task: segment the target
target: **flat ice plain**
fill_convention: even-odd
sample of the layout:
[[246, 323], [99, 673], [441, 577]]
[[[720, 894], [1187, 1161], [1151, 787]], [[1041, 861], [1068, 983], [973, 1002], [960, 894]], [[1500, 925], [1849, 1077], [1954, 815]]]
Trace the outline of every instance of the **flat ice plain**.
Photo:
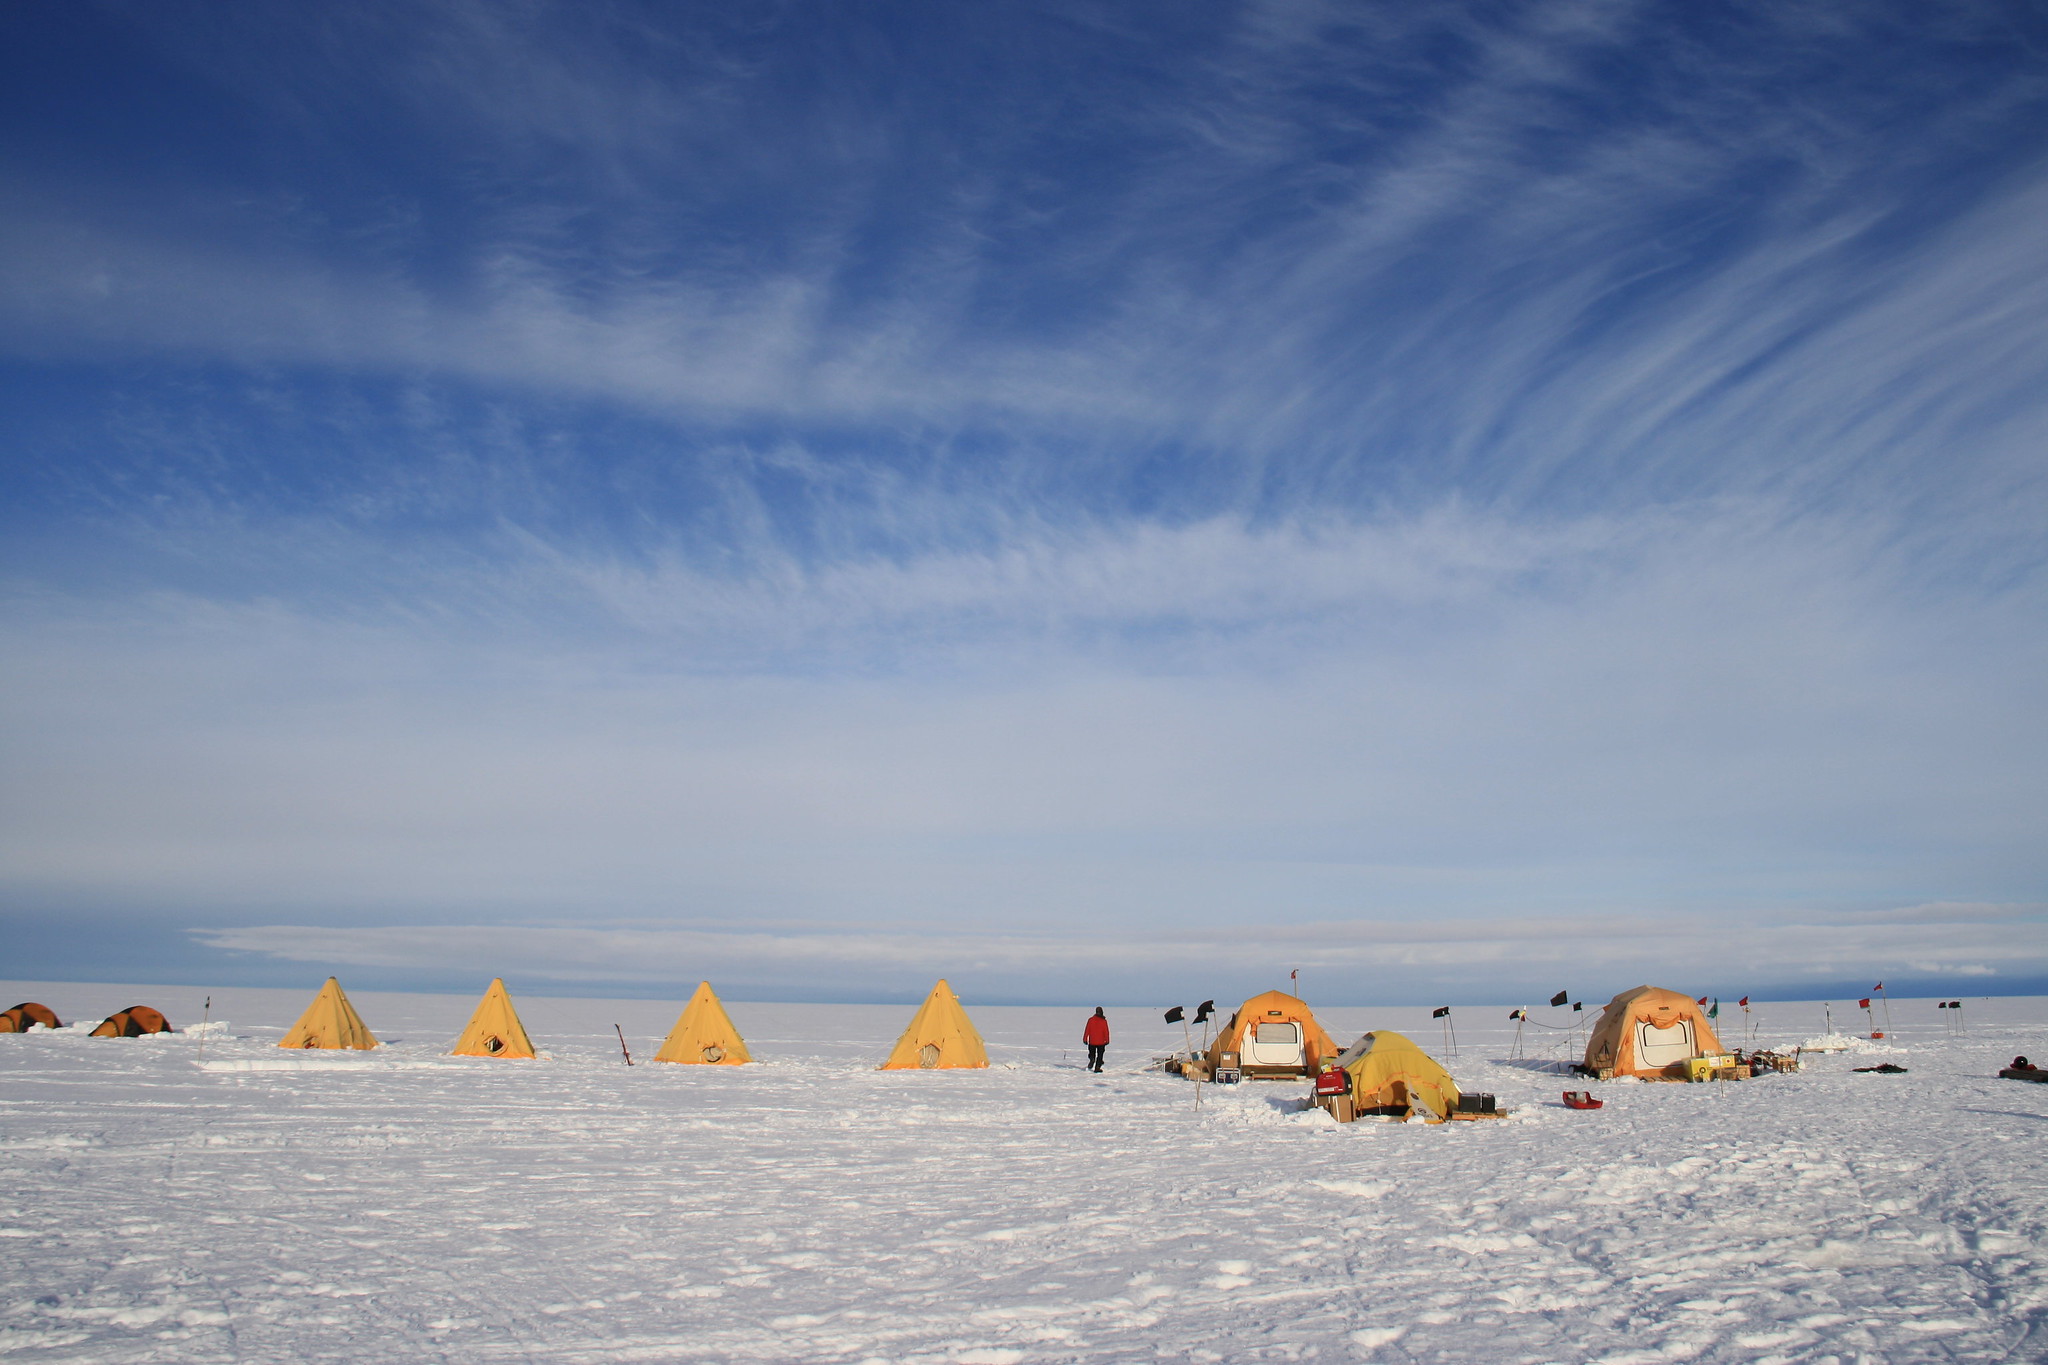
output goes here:
[[[1725, 1085], [1608, 1084], [1598, 1113], [1560, 1108], [1564, 1079], [1510, 1063], [1506, 1007], [1458, 1008], [1460, 1085], [1495, 1093], [1517, 1113], [1498, 1123], [1337, 1125], [1299, 1107], [1301, 1083], [1200, 1088], [1141, 1067], [1180, 1036], [1151, 1009], [1112, 1009], [1111, 1070], [1098, 1078], [1079, 1069], [1081, 1010], [968, 1006], [996, 1063], [988, 1072], [874, 1072], [912, 1008], [726, 1003], [761, 1065], [704, 1069], [645, 1063], [682, 1003], [526, 998], [510, 983], [542, 1062], [444, 1058], [476, 996], [352, 995], [387, 1047], [371, 1055], [286, 1055], [273, 1046], [320, 983], [300, 990], [215, 990], [213, 1037], [91, 1039], [78, 1029], [0, 1039], [0, 1353], [47, 1362], [1090, 1362], [1103, 1361], [1870, 1362], [2048, 1360], [2048, 1088], [1995, 1078], [2014, 1053], [2048, 1054], [2048, 999], [1967, 999], [1958, 1035], [1930, 1000], [1893, 1000], [1894, 1040], [1812, 1060], [1806, 1073]], [[180, 1029], [199, 1021], [198, 989], [7, 982], [0, 997], [49, 1003], [70, 1024], [137, 1002], [160, 1006]], [[1329, 1008], [1321, 1017], [1340, 1040], [1388, 1026], [1442, 1050], [1425, 1009]], [[1765, 1041], [1791, 1044], [1823, 1032], [1820, 1004], [1772, 1004], [1753, 1016]], [[612, 1024], [622, 1023], [643, 1065], [621, 1065]], [[1853, 1074], [1880, 1059], [1908, 1066], [1904, 1076]], [[1559, 1035], [1536, 1029], [1538, 1056], [1560, 1055]], [[1835, 1024], [1862, 1027], [1861, 1013], [1836, 1002]]]

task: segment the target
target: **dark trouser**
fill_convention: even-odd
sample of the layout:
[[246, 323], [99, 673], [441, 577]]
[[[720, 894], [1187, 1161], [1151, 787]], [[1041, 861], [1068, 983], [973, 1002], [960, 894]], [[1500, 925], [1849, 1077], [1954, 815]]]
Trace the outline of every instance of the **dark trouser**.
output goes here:
[[1099, 1073], [1102, 1069], [1106, 1051], [1106, 1045], [1099, 1045], [1091, 1044], [1086, 1046], [1088, 1051], [1088, 1069]]

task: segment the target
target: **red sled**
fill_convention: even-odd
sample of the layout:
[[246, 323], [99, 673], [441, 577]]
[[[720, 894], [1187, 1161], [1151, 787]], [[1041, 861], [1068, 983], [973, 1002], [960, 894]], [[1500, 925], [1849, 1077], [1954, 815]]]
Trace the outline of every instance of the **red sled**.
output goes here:
[[1576, 1110], [1595, 1110], [1604, 1107], [1604, 1101], [1593, 1097], [1588, 1091], [1567, 1091], [1562, 1094], [1563, 1104], [1568, 1108]]

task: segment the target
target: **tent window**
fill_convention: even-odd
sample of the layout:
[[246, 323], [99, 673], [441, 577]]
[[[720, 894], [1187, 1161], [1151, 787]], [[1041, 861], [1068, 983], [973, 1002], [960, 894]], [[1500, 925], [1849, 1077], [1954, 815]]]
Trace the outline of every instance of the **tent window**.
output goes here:
[[1245, 1043], [1243, 1060], [1247, 1065], [1264, 1066], [1298, 1067], [1304, 1059], [1300, 1026], [1292, 1022], [1262, 1022], [1255, 1025]]
[[920, 1069], [935, 1069], [940, 1059], [941, 1051], [937, 1044], [925, 1044], [918, 1053], [919, 1065]]
[[714, 1044], [705, 1046], [701, 1050], [701, 1055], [704, 1063], [715, 1064], [721, 1062], [726, 1055], [723, 1048]]
[[488, 1054], [495, 1055], [504, 1050], [506, 1045], [502, 1038], [495, 1036], [490, 1036], [484, 1040], [484, 1049]]
[[1660, 1068], [1694, 1057], [1695, 1051], [1692, 1026], [1690, 1020], [1681, 1020], [1669, 1028], [1656, 1028], [1646, 1021], [1637, 1022], [1637, 1065], [1646, 1068]]

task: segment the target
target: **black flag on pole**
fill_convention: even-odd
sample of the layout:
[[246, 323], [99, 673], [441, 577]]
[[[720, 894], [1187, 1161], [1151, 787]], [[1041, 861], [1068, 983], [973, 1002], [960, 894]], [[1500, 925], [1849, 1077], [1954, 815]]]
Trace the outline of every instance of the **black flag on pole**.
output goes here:
[[1450, 1013], [1450, 1007], [1447, 1006], [1434, 1009], [1431, 1016], [1434, 1019], [1447, 1017]]
[[1524, 1009], [1516, 1009], [1507, 1017], [1511, 1020], [1525, 1020], [1528, 1012]]
[[1208, 1020], [1214, 1012], [1215, 1005], [1213, 1000], [1205, 1000], [1197, 1008], [1194, 1023], [1202, 1023]]
[[1181, 1022], [1185, 1016], [1184, 1007], [1176, 1006], [1166, 1012], [1164, 1016], [1165, 1022]]
[[1567, 1003], [1569, 996], [1568, 991], [1560, 991], [1553, 996], [1549, 1002], [1550, 1006], [1555, 1007], [1561, 1006]]
[[1583, 1002], [1573, 1002], [1571, 1007], [1574, 1012], [1583, 1011]]

